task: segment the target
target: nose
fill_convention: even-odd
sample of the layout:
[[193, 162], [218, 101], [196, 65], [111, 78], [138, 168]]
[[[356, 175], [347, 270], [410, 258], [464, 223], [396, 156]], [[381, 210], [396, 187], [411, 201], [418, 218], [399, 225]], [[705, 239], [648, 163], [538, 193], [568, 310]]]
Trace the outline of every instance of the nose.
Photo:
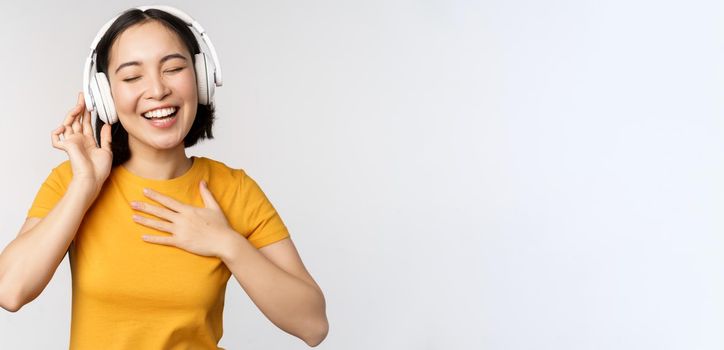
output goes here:
[[171, 89], [167, 85], [162, 76], [156, 75], [155, 74], [150, 77], [149, 81], [149, 85], [147, 91], [147, 98], [151, 99], [160, 100], [164, 99], [168, 95], [171, 93]]

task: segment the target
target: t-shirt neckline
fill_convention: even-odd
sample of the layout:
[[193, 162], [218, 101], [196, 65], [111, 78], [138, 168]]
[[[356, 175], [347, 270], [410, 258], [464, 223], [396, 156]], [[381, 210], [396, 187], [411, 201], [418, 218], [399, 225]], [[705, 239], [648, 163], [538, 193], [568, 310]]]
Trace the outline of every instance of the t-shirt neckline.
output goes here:
[[191, 156], [192, 164], [190, 168], [183, 174], [177, 177], [169, 179], [152, 179], [139, 176], [133, 173], [126, 168], [122, 164], [117, 166], [117, 175], [122, 179], [128, 180], [145, 186], [160, 187], [171, 187], [186, 183], [194, 179], [199, 170], [201, 161], [199, 157]]

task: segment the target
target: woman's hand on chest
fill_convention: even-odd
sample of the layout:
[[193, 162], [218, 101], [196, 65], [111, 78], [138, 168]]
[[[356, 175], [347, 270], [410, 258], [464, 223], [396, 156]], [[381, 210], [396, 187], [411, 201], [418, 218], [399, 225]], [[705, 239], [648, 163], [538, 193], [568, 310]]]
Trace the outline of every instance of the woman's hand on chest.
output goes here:
[[144, 195], [163, 206], [158, 206], [143, 202], [131, 202], [130, 204], [133, 209], [149, 214], [161, 219], [150, 218], [135, 214], [132, 219], [137, 223], [158, 230], [170, 233], [170, 236], [150, 235], [141, 236], [143, 240], [150, 243], [174, 246], [198, 255], [219, 257], [224, 244], [228, 241], [228, 235], [236, 234], [230, 226], [223, 212], [204, 181], [200, 182], [200, 191], [205, 207], [197, 207], [181, 203], [174, 199], [149, 189], [144, 190]]

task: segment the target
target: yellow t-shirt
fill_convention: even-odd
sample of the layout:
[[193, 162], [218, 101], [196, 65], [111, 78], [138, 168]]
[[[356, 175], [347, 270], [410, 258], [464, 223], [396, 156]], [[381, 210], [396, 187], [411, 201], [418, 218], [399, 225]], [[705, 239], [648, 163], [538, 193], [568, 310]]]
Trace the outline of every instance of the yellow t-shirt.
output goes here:
[[[200, 207], [204, 206], [199, 190], [199, 181], [205, 180], [233, 229], [247, 238], [252, 245], [259, 248], [288, 237], [289, 233], [277, 212], [255, 181], [242, 170], [229, 168], [224, 163], [201, 157], [193, 157], [193, 166], [182, 176], [168, 180], [151, 180], [134, 175], [122, 166], [113, 168], [99, 195], [84, 217], [69, 250], [72, 279], [72, 308], [70, 349], [217, 349], [223, 332], [222, 316], [226, 286], [231, 274], [225, 264], [217, 258], [199, 256], [175, 247], [152, 244], [140, 239], [143, 234], [169, 235], [132, 221], [133, 213], [147, 215], [131, 209], [130, 201], [144, 201], [158, 205], [143, 195], [143, 188], [148, 187], [184, 203]], [[41, 187], [27, 216], [44, 218], [64, 194], [72, 177], [70, 162], [66, 161], [53, 170]]]

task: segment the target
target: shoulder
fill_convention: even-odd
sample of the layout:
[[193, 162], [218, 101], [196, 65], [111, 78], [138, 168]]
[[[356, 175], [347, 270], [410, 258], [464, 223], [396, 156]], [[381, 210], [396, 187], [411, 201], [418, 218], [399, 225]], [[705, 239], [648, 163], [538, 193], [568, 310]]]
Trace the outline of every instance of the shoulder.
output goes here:
[[70, 160], [65, 160], [57, 165], [57, 166], [53, 168], [53, 171], [55, 171], [63, 174], [70, 173], [72, 174], [72, 169]]
[[[231, 190], [233, 185], [237, 191], [238, 190], [248, 195], [261, 194], [262, 191], [258, 183], [247, 173], [245, 169], [228, 165], [223, 162], [209, 158], [203, 157], [198, 157], [203, 172], [204, 171], [211, 186], [218, 188], [219, 184], [224, 184], [226, 190]], [[211, 185], [213, 183], [217, 186]]]
[[48, 178], [63, 184], [68, 184], [72, 179], [73, 174], [70, 160], [65, 160], [53, 168]]
[[238, 183], [244, 182], [248, 177], [244, 169], [228, 165], [223, 162], [209, 158], [203, 157], [197, 157], [197, 159], [200, 163], [202, 170], [207, 174], [209, 181], [225, 182], [229, 183], [233, 182]]
[[45, 180], [42, 184], [40, 189], [36, 197], [36, 202], [38, 197], [46, 199], [54, 204], [56, 200], [61, 197], [69, 185], [73, 177], [71, 164], [69, 160], [66, 160], [51, 169]]

